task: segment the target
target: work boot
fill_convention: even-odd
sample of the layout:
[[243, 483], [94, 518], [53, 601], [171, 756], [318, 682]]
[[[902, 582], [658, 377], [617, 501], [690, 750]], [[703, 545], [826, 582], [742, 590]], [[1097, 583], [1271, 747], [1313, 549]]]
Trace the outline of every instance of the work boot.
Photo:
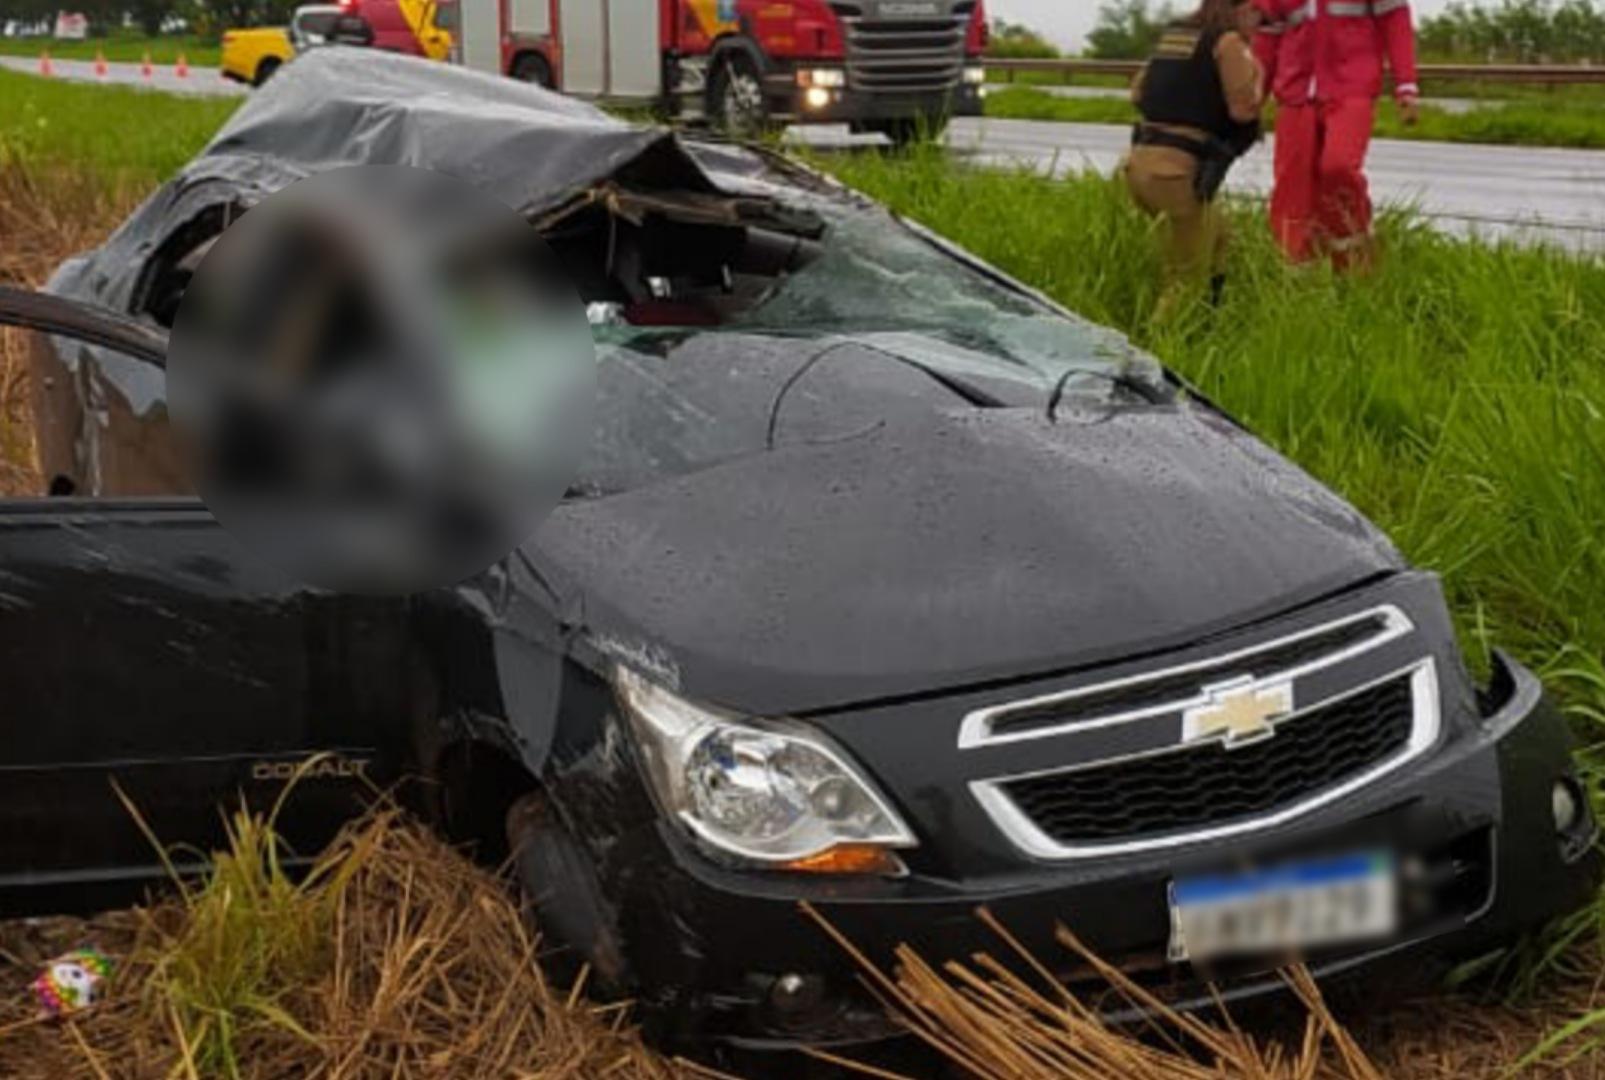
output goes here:
[[1373, 237], [1368, 231], [1345, 237], [1332, 239], [1327, 242], [1327, 249], [1336, 272], [1363, 275], [1375, 269], [1376, 255]]

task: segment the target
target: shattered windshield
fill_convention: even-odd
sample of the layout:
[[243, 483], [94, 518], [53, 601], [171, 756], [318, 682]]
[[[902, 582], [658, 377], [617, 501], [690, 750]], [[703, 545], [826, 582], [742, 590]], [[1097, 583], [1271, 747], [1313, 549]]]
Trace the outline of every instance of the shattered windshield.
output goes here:
[[[914, 362], [951, 370], [957, 378], [970, 372], [1034, 385], [1044, 394], [1083, 373], [1090, 384], [1077, 392], [1111, 394], [1119, 381], [1146, 385], [1158, 395], [1166, 393], [1162, 369], [1154, 359], [1136, 349], [1120, 333], [1064, 313], [988, 277], [883, 210], [818, 199], [809, 203], [829, 223], [819, 258], [777, 282], [762, 301], [726, 319], [721, 329], [751, 334], [801, 335], [817, 338], [851, 335], [897, 352], [918, 352]], [[600, 344], [628, 346], [640, 336], [628, 327], [603, 327], [598, 336]]]
[[600, 364], [600, 429], [582, 489], [598, 494], [632, 488], [664, 475], [678, 475], [758, 451], [796, 444], [820, 444], [856, 437], [896, 420], [995, 408], [1047, 410], [1058, 399], [1107, 409], [1169, 398], [1161, 366], [1117, 333], [1072, 316], [988, 276], [883, 210], [835, 199], [808, 200], [828, 225], [807, 265], [769, 281], [755, 299], [699, 326], [640, 326], [602, 306], [592, 311]]
[[874, 334], [889, 332], [926, 335], [956, 347], [989, 367], [1051, 387], [1071, 369], [1104, 375], [1119, 374], [1162, 385], [1158, 364], [1134, 349], [1119, 333], [1060, 313], [993, 280], [936, 247], [885, 212], [865, 210], [836, 211], [822, 257], [779, 285], [768, 300], [736, 321], [742, 329], [783, 333]]

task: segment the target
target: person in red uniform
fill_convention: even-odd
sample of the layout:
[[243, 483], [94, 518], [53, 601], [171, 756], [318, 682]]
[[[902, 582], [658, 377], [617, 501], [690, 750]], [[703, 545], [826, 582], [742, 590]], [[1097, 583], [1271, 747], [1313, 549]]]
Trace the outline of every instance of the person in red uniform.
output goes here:
[[1340, 268], [1370, 265], [1372, 207], [1364, 167], [1386, 66], [1391, 69], [1400, 116], [1407, 125], [1416, 123], [1418, 95], [1415, 37], [1409, 0], [1255, 0], [1264, 17], [1253, 44], [1278, 105], [1270, 224], [1288, 257], [1298, 262], [1329, 254]]

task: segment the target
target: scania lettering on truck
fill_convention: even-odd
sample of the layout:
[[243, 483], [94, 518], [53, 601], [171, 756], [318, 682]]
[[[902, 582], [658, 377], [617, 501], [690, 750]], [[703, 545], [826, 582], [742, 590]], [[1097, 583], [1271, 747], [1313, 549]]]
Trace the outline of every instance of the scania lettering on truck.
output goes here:
[[899, 143], [941, 129], [950, 116], [980, 114], [985, 75], [981, 60], [988, 30], [982, 0], [460, 0], [462, 62], [479, 70], [499, 72], [579, 96], [651, 103], [674, 115], [704, 114], [717, 126], [747, 134], [777, 122], [846, 122], [859, 131], [880, 131]]

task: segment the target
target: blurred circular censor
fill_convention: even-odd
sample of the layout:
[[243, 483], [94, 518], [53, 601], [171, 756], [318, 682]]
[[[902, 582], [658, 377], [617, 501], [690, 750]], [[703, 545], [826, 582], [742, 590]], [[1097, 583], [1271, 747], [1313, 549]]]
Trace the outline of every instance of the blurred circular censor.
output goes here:
[[594, 346], [583, 304], [556, 257], [532, 228], [505, 205], [458, 179], [407, 167], [360, 166], [310, 176], [263, 201], [228, 227], [199, 265], [175, 318], [169, 346], [168, 394], [172, 419], [198, 490], [215, 517], [243, 543], [305, 582], [342, 591], [394, 595], [457, 583], [495, 563], [528, 537], [567, 491], [591, 439], [596, 381]]

